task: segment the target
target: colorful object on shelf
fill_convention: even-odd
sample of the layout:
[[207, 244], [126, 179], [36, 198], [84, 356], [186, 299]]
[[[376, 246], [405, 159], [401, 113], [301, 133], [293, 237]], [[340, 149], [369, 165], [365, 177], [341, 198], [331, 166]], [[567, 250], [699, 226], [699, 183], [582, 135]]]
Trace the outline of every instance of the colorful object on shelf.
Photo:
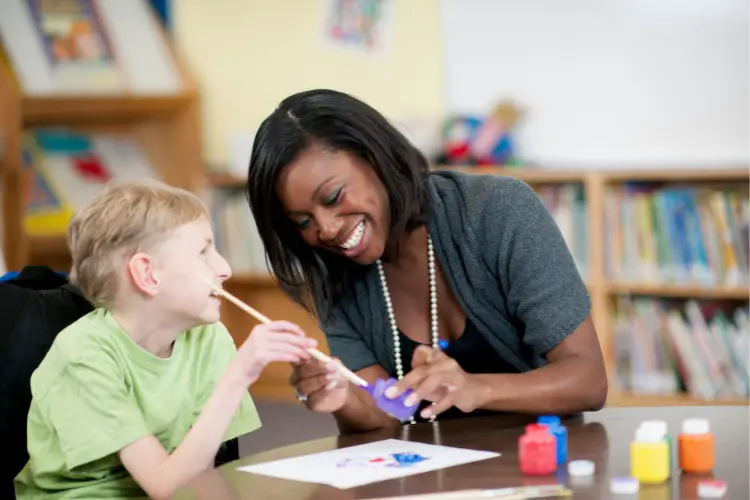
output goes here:
[[634, 441], [630, 444], [631, 464], [631, 475], [642, 483], [658, 484], [667, 480], [670, 474], [669, 465], [669, 448], [664, 434], [656, 427], [652, 425], [640, 425], [636, 432]]
[[514, 154], [514, 142], [512, 136], [512, 132], [521, 114], [519, 108], [511, 101], [504, 101], [497, 105], [487, 117], [464, 115], [452, 116], [445, 121], [443, 128], [443, 148], [442, 155], [437, 159], [437, 163], [452, 165], [512, 165], [517, 163]]
[[547, 425], [550, 431], [556, 440], [556, 455], [557, 465], [561, 465], [567, 461], [567, 453], [568, 449], [567, 436], [567, 428], [561, 424], [561, 420], [558, 416], [552, 415], [545, 415], [538, 418], [538, 423]]
[[700, 498], [722, 498], [726, 493], [727, 489], [727, 485], [725, 481], [712, 480], [710, 481], [702, 481], [698, 484], [697, 493]]
[[478, 117], [468, 116], [455, 116], [446, 120], [443, 126], [443, 157], [437, 163], [454, 164], [471, 164], [473, 161], [470, 156], [470, 145], [481, 125], [482, 119]]
[[701, 474], [710, 472], [714, 468], [715, 460], [715, 448], [714, 435], [710, 431], [710, 426], [708, 421], [704, 419], [687, 419], [683, 421], [681, 432], [678, 437], [678, 450], [679, 466], [684, 472]]
[[478, 165], [508, 164], [513, 153], [513, 143], [510, 133], [520, 117], [520, 109], [510, 101], [505, 101], [498, 104], [483, 123], [471, 144], [470, 149], [471, 156], [476, 159]]
[[525, 433], [519, 437], [519, 462], [521, 470], [524, 474], [533, 475], [542, 475], [551, 474], [555, 472], [557, 464], [556, 457], [556, 439], [545, 424], [530, 424], [525, 427]]

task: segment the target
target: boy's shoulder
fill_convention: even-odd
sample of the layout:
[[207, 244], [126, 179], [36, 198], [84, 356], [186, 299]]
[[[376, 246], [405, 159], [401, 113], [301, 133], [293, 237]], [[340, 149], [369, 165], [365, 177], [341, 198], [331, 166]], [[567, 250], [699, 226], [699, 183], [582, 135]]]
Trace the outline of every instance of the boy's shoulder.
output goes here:
[[[140, 364], [147, 366], [154, 361], [153, 356], [135, 343], [119, 325], [115, 320], [111, 312], [102, 308], [97, 308], [77, 320], [61, 331], [55, 339], [47, 354], [32, 376], [32, 383], [38, 395], [50, 388], [65, 371], [80, 365], [108, 372], [111, 377], [136, 368]], [[221, 322], [190, 328], [177, 338], [173, 354], [177, 363], [210, 363], [210, 359], [218, 354], [235, 349], [234, 340], [224, 325]]]

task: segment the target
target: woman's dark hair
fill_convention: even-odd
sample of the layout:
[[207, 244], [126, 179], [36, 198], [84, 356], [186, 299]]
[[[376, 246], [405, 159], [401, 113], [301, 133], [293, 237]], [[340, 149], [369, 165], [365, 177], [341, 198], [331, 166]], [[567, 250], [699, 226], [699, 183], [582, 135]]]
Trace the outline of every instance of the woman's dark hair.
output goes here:
[[385, 186], [390, 206], [389, 242], [398, 241], [401, 235], [424, 223], [428, 214], [429, 198], [425, 180], [428, 170], [427, 160], [421, 152], [377, 111], [365, 103], [347, 94], [331, 90], [320, 89], [301, 92], [288, 97], [263, 121], [255, 137], [248, 172], [247, 197], [266, 251], [266, 259], [282, 290], [293, 300], [325, 322], [343, 293], [362, 272], [363, 267], [344, 257], [325, 250], [312, 247], [305, 243], [294, 224], [288, 219], [276, 192], [276, 184], [282, 170], [312, 145], [321, 146], [332, 151], [345, 151], [362, 159], [371, 165]]

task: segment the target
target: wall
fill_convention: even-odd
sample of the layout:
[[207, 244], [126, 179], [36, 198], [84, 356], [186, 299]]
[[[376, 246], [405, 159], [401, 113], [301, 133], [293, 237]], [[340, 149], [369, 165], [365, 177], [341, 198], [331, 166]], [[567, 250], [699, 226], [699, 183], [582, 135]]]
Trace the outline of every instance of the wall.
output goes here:
[[230, 159], [228, 138], [235, 133], [253, 133], [261, 121], [287, 95], [305, 89], [327, 87], [355, 94], [395, 120], [423, 117], [432, 118], [442, 115], [442, 96], [440, 63], [442, 50], [438, 32], [438, 3], [432, 0], [391, 1], [393, 20], [392, 42], [382, 55], [367, 57], [350, 50], [333, 49], [323, 42], [321, 25], [326, 2], [318, 0], [180, 0], [173, 3], [173, 27], [177, 45], [197, 79], [202, 92], [205, 134], [205, 153], [209, 164], [224, 164]]
[[500, 98], [513, 98], [528, 111], [518, 133], [518, 148], [521, 156], [544, 165], [600, 168], [626, 166], [710, 167], [731, 164], [747, 165], [750, 160], [748, 101], [750, 50], [748, 46], [748, 2], [744, 0], [718, 0], [691, 2], [677, 0], [440, 0], [441, 36], [444, 49], [443, 73], [446, 111], [484, 113]]

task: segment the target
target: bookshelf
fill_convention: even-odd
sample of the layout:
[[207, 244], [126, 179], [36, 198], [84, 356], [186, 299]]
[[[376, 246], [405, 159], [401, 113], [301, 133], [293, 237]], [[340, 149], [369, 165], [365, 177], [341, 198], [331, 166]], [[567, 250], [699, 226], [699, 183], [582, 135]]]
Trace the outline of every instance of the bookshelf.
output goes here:
[[[610, 380], [610, 390], [607, 406], [680, 406], [703, 405], [748, 405], [748, 398], [729, 395], [701, 398], [682, 392], [661, 395], [637, 393], [621, 388], [617, 371], [615, 325], [618, 297], [641, 297], [681, 301], [702, 300], [734, 302], [745, 306], [750, 299], [747, 283], [704, 285], [689, 282], [683, 283], [644, 279], [621, 279], [611, 276], [607, 243], [607, 204], [614, 191], [628, 185], [687, 186], [710, 188], [716, 186], [740, 189], [746, 197], [750, 173], [746, 167], [697, 170], [672, 170], [666, 169], [595, 171], [558, 171], [524, 168], [436, 166], [435, 169], [451, 169], [464, 172], [512, 176], [526, 182], [540, 193], [547, 187], [577, 185], [585, 200], [586, 248], [585, 280], [592, 300], [592, 314], [600, 337]], [[266, 310], [271, 317], [283, 317], [301, 321], [307, 330], [321, 342], [325, 337], [310, 318], [280, 293], [271, 276], [263, 273], [240, 273], [231, 278], [229, 285], [233, 292], [247, 300], [263, 301], [255, 304]], [[264, 375], [253, 392], [259, 396], [284, 400], [293, 400], [294, 396], [286, 381], [292, 370], [279, 366], [276, 371]], [[245, 179], [225, 173], [208, 173], [208, 182], [215, 190], [240, 190], [244, 187]], [[252, 320], [230, 312], [238, 330], [249, 330], [252, 326]]]
[[[86, 134], [106, 134], [132, 138], [160, 179], [172, 185], [202, 194], [206, 181], [202, 155], [199, 92], [166, 33], [145, 2], [119, 3], [96, 6], [98, 17], [103, 20], [98, 32], [119, 50], [116, 68], [131, 85], [119, 90], [85, 89], [40, 90], [41, 85], [29, 79], [29, 66], [18, 65], [23, 56], [36, 57], [34, 47], [21, 45], [35, 35], [33, 26], [17, 27], [27, 17], [18, 15], [23, 5], [15, 1], [3, 6], [8, 22], [0, 27], [6, 31], [0, 39], [0, 138], [5, 146], [0, 159], [3, 247], [8, 269], [19, 269], [26, 265], [44, 264], [59, 269], [69, 269], [70, 261], [64, 232], [43, 235], [29, 234], [24, 221], [27, 201], [34, 177], [23, 164], [25, 136], [29, 131], [41, 129], [64, 129]], [[35, 59], [36, 68], [43, 63]], [[9, 16], [17, 16], [15, 23]]]

